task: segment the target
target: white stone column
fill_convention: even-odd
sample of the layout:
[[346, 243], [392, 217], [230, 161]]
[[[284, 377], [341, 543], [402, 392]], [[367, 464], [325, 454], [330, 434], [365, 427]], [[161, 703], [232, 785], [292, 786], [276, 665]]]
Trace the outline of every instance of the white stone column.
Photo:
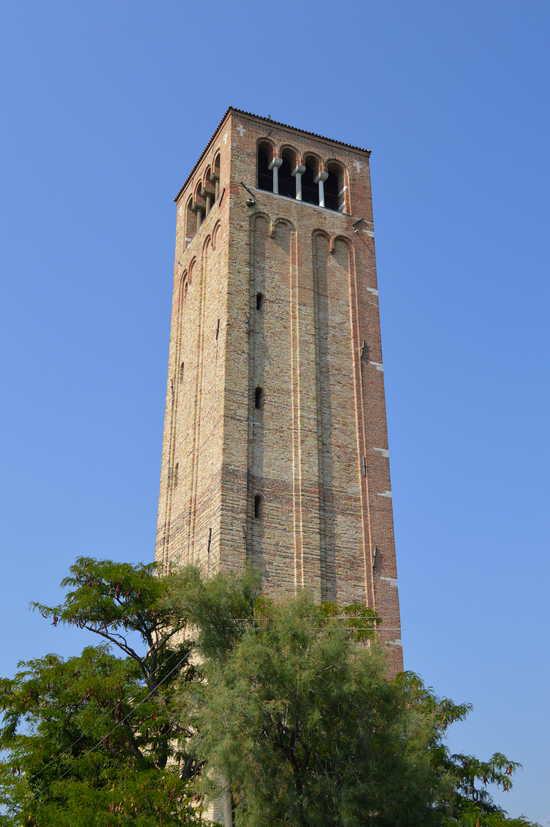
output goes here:
[[318, 183], [319, 189], [319, 206], [325, 207], [324, 184], [328, 177], [328, 172], [324, 171], [319, 173], [314, 180]]
[[296, 200], [302, 200], [302, 175], [306, 169], [304, 165], [298, 165], [292, 173], [296, 180]]
[[278, 184], [278, 170], [282, 163], [282, 158], [273, 158], [269, 165], [269, 169], [272, 169], [273, 173], [273, 193], [277, 195], [279, 191]]
[[346, 199], [347, 187], [348, 186], [344, 185], [338, 194], [339, 202], [339, 206], [338, 208], [340, 212], [345, 212], [346, 206]]

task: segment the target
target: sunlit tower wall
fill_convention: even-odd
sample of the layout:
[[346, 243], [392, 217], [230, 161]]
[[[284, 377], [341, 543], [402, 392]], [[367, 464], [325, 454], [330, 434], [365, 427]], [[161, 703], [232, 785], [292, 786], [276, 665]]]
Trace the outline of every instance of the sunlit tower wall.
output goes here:
[[380, 615], [379, 637], [386, 647], [392, 672], [402, 669], [402, 656], [385, 399], [369, 163], [369, 151], [229, 107], [178, 194], [172, 312], [156, 553], [163, 566], [195, 564], [207, 575], [220, 571], [241, 571], [249, 564], [260, 569], [265, 591], [274, 596], [292, 595], [304, 587], [319, 600], [365, 604]]

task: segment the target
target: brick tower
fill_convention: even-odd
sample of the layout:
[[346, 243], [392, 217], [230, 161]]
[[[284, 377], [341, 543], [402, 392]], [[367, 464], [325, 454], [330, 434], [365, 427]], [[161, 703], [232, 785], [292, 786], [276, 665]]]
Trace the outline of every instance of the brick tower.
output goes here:
[[177, 196], [177, 223], [168, 384], [165, 417], [156, 555], [159, 563], [196, 564], [206, 573], [242, 570], [247, 562], [261, 569], [265, 591], [274, 595], [292, 594], [304, 586], [320, 599], [368, 604], [381, 615], [380, 638], [387, 645], [392, 671], [403, 668], [398, 601], [368, 151], [230, 107]]

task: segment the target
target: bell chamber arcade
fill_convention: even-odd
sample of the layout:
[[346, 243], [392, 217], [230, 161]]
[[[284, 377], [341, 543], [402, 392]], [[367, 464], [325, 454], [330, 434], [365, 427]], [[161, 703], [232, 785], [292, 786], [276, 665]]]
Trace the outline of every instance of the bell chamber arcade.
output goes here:
[[317, 155], [307, 152], [302, 154], [289, 145], [277, 148], [273, 142], [267, 139], [262, 139], [258, 141], [257, 156], [257, 185], [260, 189], [339, 212], [350, 213], [346, 170], [340, 162], [332, 160], [325, 161]]

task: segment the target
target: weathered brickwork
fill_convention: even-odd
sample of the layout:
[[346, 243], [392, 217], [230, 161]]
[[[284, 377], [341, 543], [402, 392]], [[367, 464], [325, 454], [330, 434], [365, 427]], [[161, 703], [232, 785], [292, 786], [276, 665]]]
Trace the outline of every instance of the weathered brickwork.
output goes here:
[[[265, 590], [274, 595], [292, 594], [304, 586], [319, 599], [364, 603], [375, 608], [382, 618], [380, 637], [388, 646], [392, 671], [402, 668], [393, 525], [368, 152], [230, 108], [177, 198], [176, 247], [169, 364], [158, 523], [157, 559], [165, 564], [195, 562], [206, 574], [221, 570], [241, 571], [248, 561], [261, 569]], [[257, 187], [258, 143], [265, 140], [272, 177], [285, 172], [280, 159], [291, 157], [298, 199]], [[300, 181], [314, 191], [308, 162], [313, 170], [321, 201], [328, 169], [340, 167], [339, 203], [331, 209], [299, 200]]]

